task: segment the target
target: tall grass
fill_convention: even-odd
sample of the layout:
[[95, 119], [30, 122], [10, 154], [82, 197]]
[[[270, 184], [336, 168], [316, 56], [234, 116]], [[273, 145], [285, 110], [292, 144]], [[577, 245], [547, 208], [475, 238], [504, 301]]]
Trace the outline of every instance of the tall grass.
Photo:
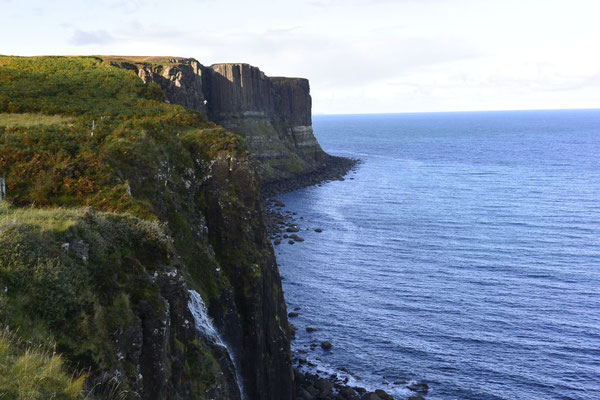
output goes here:
[[82, 375], [78, 377], [73, 376], [66, 371], [62, 356], [39, 347], [29, 346], [17, 339], [15, 335], [3, 329], [0, 333], [0, 400], [44, 400], [49, 399], [64, 400], [81, 398], [86, 375]]

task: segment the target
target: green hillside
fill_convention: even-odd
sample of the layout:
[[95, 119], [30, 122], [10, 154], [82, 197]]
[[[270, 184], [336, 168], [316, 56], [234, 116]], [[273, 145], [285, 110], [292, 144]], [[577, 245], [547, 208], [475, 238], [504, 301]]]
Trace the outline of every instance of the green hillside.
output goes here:
[[[0, 57], [0, 175], [6, 182], [8, 200], [0, 209], [0, 329], [9, 328], [18, 340], [54, 344], [65, 360], [59, 363], [63, 376], [88, 370], [87, 396], [102, 398], [135, 398], [134, 392], [146, 398], [202, 398], [227, 390], [227, 373], [207, 344], [196, 340], [187, 305], [187, 287], [197, 289], [218, 317], [216, 323], [235, 333], [232, 339], [238, 346], [251, 338], [261, 320], [249, 315], [264, 308], [263, 286], [274, 285], [276, 272], [260, 215], [258, 184], [247, 159], [244, 140], [187, 109], [166, 103], [157, 84], [145, 84], [131, 71], [113, 67], [98, 57]], [[285, 322], [285, 306], [276, 285], [271, 305]], [[159, 339], [151, 336], [167, 319], [171, 326]], [[0, 359], [0, 371], [19, 357], [17, 353]], [[185, 277], [185, 285], [169, 277], [173, 268]], [[0, 399], [12, 392], [6, 383], [0, 379]], [[76, 387], [70, 384], [64, 390], [72, 395]], [[15, 398], [45, 398], [20, 395]]]

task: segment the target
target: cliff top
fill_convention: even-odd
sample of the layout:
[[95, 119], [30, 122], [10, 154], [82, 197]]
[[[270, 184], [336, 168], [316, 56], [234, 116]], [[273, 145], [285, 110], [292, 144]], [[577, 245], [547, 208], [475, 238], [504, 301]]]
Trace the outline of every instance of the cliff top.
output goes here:
[[180, 57], [172, 56], [134, 56], [104, 55], [96, 55], [92, 57], [96, 57], [106, 61], [121, 62], [144, 63], [158, 63], [162, 64], [167, 63], [176, 64], [194, 61], [199, 62], [193, 58]]

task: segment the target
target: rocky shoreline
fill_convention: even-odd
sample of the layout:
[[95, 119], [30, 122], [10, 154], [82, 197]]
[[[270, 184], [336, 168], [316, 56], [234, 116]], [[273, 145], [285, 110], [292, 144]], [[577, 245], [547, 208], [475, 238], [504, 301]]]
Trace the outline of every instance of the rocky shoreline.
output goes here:
[[[286, 206], [280, 201], [273, 198], [275, 196], [306, 187], [316, 185], [335, 180], [345, 180], [345, 176], [359, 165], [361, 161], [357, 159], [328, 155], [324, 166], [315, 171], [279, 181], [263, 183], [261, 189], [261, 195], [263, 202], [263, 211], [264, 221], [270, 238], [276, 240], [275, 245], [281, 244], [282, 239], [288, 239], [286, 232], [292, 233], [299, 232], [292, 225], [292, 213], [286, 214], [281, 211], [281, 208]], [[303, 241], [303, 239], [297, 240], [297, 235], [289, 240], [298, 241]]]
[[[264, 185], [261, 191], [263, 198], [264, 218], [270, 238], [275, 246], [286, 244], [292, 245], [305, 240], [298, 233], [309, 228], [299, 226], [304, 218], [289, 210], [284, 211], [286, 205], [273, 196], [291, 191], [333, 180], [345, 180], [345, 176], [359, 164], [360, 160], [331, 156], [325, 167], [314, 172], [283, 181]], [[294, 356], [295, 393], [298, 400], [395, 400], [392, 395], [381, 389], [369, 391], [349, 379], [350, 374], [342, 371], [338, 373], [322, 371], [316, 365], [306, 358], [306, 350], [296, 349]], [[425, 383], [394, 382], [397, 386], [402, 386], [414, 393], [407, 398], [411, 400], [425, 400], [423, 396], [428, 393], [430, 387]], [[326, 350], [330, 350], [333, 346], [329, 341], [319, 343], [312, 343], [311, 348], [319, 346]], [[297, 307], [289, 313], [287, 317], [292, 318], [297, 317], [301, 307]], [[292, 323], [292, 341], [296, 332], [296, 327]], [[306, 327], [307, 332], [311, 332], [319, 328]], [[321, 228], [311, 227], [315, 232], [322, 232]]]
[[322, 167], [314, 171], [294, 176], [286, 179], [273, 182], [263, 183], [261, 190], [262, 199], [267, 199], [273, 196], [329, 181], [336, 180], [344, 180], [345, 175], [359, 164], [361, 160], [350, 158], [328, 155]]

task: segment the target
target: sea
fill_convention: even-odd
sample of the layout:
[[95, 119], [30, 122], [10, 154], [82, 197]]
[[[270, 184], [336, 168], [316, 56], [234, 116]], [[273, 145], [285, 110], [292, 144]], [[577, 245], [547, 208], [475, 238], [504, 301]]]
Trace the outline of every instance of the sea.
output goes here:
[[[361, 159], [361, 164], [344, 179], [309, 187], [277, 197], [286, 204], [284, 212], [294, 218], [305, 241], [275, 246], [289, 312], [298, 307], [298, 316], [289, 320], [298, 329], [292, 346], [297, 357], [308, 359], [302, 368], [347, 378], [350, 384], [368, 389], [382, 388], [401, 400], [417, 394], [408, 388], [419, 382], [428, 384], [427, 399], [600, 399], [600, 110], [527, 111], [314, 116], [314, 131], [324, 150], [334, 155]], [[318, 344], [327, 339], [334, 347], [324, 351]], [[307, 333], [306, 327], [318, 329]]]

